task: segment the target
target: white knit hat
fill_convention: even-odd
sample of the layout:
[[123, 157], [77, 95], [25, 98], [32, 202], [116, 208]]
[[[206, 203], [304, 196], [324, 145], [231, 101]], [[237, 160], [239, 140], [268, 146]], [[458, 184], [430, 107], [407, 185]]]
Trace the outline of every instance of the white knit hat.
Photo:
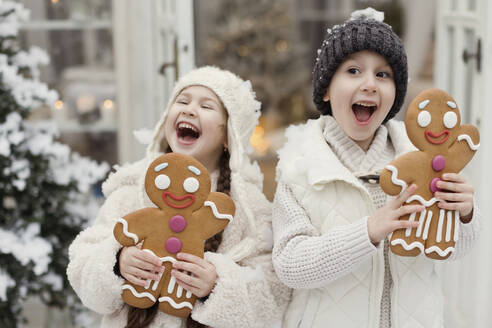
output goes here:
[[[259, 119], [261, 103], [256, 100], [250, 81], [244, 81], [233, 73], [211, 66], [206, 66], [194, 70], [185, 75], [178, 80], [174, 88], [166, 109], [154, 130], [152, 140], [147, 149], [147, 157], [152, 160], [164, 152], [168, 145], [165, 136], [164, 126], [169, 110], [175, 99], [183, 89], [195, 85], [207, 87], [215, 93], [222, 102], [228, 114], [227, 130], [228, 134], [228, 145], [230, 156], [229, 164], [231, 171], [231, 196], [237, 201], [248, 218], [248, 223], [251, 231], [255, 231], [254, 217], [250, 207], [246, 202], [248, 195], [243, 195], [247, 189], [244, 184], [248, 182], [258, 186], [260, 193], [262, 189], [263, 176], [257, 163], [251, 162], [248, 155], [252, 150], [249, 139]], [[256, 241], [250, 240], [243, 240], [246, 244], [237, 245], [237, 251], [243, 254], [250, 252]], [[238, 253], [236, 257], [242, 257]]]

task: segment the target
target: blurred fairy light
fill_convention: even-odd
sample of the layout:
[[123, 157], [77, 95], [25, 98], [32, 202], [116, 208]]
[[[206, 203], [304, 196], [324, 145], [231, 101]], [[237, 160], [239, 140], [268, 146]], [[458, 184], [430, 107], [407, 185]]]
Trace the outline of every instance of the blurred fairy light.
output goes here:
[[288, 44], [286, 40], [280, 40], [275, 43], [275, 48], [277, 52], [284, 52], [288, 51]]
[[108, 99], [106, 99], [105, 101], [104, 99], [103, 106], [106, 109], [112, 109], [114, 105], [112, 100]]
[[59, 110], [63, 109], [63, 101], [59, 100], [55, 101], [54, 105], [55, 109]]
[[269, 148], [269, 143], [265, 138], [264, 134], [265, 132], [263, 127], [258, 125], [259, 126], [256, 126], [250, 138], [250, 142], [253, 148], [257, 154], [262, 156], [266, 154]]
[[52, 4], [56, 4], [60, 1], [58, 0], [51, 0], [51, 1]]

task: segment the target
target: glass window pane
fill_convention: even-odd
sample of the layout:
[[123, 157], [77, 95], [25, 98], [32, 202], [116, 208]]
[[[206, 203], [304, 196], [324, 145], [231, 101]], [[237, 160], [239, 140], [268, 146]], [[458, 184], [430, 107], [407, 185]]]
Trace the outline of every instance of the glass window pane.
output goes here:
[[111, 0], [73, 0], [69, 1], [63, 0], [46, 0], [40, 1], [22, 0], [23, 5], [27, 8], [31, 10], [31, 20], [41, 21], [44, 20], [103, 20], [110, 19], [111, 15]]

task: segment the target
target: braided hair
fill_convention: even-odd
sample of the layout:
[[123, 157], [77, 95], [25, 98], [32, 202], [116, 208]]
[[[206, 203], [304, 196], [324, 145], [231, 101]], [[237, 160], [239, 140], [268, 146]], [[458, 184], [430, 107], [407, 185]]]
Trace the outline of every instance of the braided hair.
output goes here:
[[[229, 165], [229, 161], [230, 155], [227, 149], [224, 150], [219, 160], [218, 168], [219, 166], [219, 174], [216, 191], [225, 193], [230, 196], [230, 181], [231, 171]], [[223, 230], [212, 237], [205, 241], [204, 252], [216, 252], [222, 241]], [[188, 328], [202, 328], [206, 326], [192, 319], [190, 314], [187, 319], [186, 326]], [[209, 297], [207, 296], [201, 299], [203, 301]]]
[[[158, 308], [158, 304], [157, 302], [151, 307], [146, 309], [142, 309], [130, 306], [129, 309], [127, 319], [127, 324], [125, 328], [145, 328], [152, 322], [157, 314]], [[229, 166], [230, 152], [225, 148], [219, 160], [218, 166], [219, 168], [219, 174], [216, 191], [225, 193], [230, 195], [230, 182], [231, 171]], [[216, 252], [222, 241], [222, 231], [205, 241], [204, 249], [205, 251]], [[186, 324], [186, 328], [201, 328], [206, 326], [193, 320], [189, 315]], [[172, 152], [171, 147], [167, 146], [166, 153]]]

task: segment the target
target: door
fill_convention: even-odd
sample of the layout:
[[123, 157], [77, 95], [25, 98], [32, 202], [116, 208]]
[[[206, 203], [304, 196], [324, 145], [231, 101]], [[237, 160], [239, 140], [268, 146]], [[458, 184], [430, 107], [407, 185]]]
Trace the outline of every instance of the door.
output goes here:
[[488, 223], [492, 209], [490, 187], [492, 176], [489, 169], [492, 158], [492, 133], [487, 128], [492, 122], [488, 99], [492, 90], [491, 45], [492, 25], [489, 18], [492, 13], [492, 4], [485, 0], [439, 0], [438, 5], [436, 25], [435, 78], [436, 86], [449, 92], [461, 107], [463, 123], [472, 123], [479, 128], [481, 136], [481, 146], [473, 159], [462, 173], [473, 184], [475, 191], [475, 199], [484, 215], [480, 240], [466, 257], [456, 262], [443, 264], [445, 278], [443, 289], [446, 301], [445, 312], [445, 327], [489, 327], [492, 320], [492, 315], [490, 311], [492, 283], [492, 261], [490, 255], [492, 248], [492, 229]]
[[133, 131], [148, 128], [152, 129], [158, 120], [167, 102], [176, 79], [194, 67], [193, 1], [189, 0], [134, 1], [128, 0], [113, 0], [114, 14], [113, 27], [114, 31], [117, 95], [119, 107], [118, 112], [118, 146], [120, 163], [138, 160], [145, 154], [145, 147], [134, 138]]

